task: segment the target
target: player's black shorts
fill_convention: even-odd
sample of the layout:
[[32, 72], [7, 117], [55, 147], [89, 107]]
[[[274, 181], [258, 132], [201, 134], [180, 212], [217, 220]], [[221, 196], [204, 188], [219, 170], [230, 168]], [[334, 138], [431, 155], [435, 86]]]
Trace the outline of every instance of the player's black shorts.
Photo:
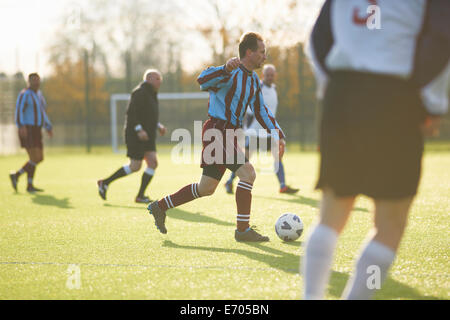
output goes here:
[[125, 141], [127, 148], [127, 156], [131, 159], [138, 160], [142, 160], [146, 152], [152, 151], [156, 151], [156, 135], [149, 135], [149, 141], [143, 141], [139, 140], [136, 132], [132, 130], [125, 130]]
[[21, 147], [27, 149], [34, 148], [38, 148], [42, 149], [43, 148], [42, 135], [42, 129], [40, 126], [24, 125], [27, 129], [27, 133], [25, 137], [21, 137], [19, 134], [19, 139]]
[[393, 199], [416, 195], [421, 172], [421, 163], [424, 140], [419, 126], [426, 116], [419, 94], [419, 90], [407, 81], [388, 76], [343, 71], [332, 73], [324, 98], [320, 137], [320, 153], [321, 157], [320, 172], [317, 188], [329, 187], [340, 197], [362, 194], [378, 199]]

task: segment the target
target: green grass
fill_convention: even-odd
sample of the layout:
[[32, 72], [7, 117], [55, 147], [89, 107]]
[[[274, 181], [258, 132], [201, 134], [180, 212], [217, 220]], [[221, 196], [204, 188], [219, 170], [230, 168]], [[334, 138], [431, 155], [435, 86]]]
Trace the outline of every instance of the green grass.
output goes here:
[[[271, 236], [271, 242], [262, 244], [237, 243], [234, 239], [235, 219], [235, 197], [225, 194], [222, 185], [212, 197], [199, 199], [168, 212], [167, 226], [168, 235], [160, 235], [143, 205], [133, 203], [140, 181], [140, 173], [119, 180], [110, 186], [107, 202], [102, 201], [97, 194], [96, 180], [111, 173], [127, 161], [125, 155], [112, 155], [108, 150], [95, 148], [88, 156], [82, 148], [73, 150], [53, 149], [46, 151], [46, 160], [39, 166], [36, 176], [36, 185], [45, 189], [43, 194], [30, 195], [25, 192], [25, 177], [20, 178], [18, 194], [13, 192], [7, 175], [9, 171], [18, 169], [26, 160], [24, 153], [14, 156], [0, 157], [0, 233], [0, 299], [300, 299], [303, 282], [298, 272], [300, 260], [304, 252], [302, 245], [306, 234], [294, 243], [282, 243], [274, 233], [274, 222], [281, 213], [294, 212], [302, 218], [307, 233], [317, 217], [320, 193], [313, 190], [317, 172], [318, 158], [316, 153], [291, 151], [285, 158], [288, 183], [302, 188], [297, 196], [279, 195], [276, 177], [272, 174], [259, 174], [253, 190], [252, 221], [262, 233]], [[450, 290], [449, 229], [450, 151], [434, 151], [426, 154], [420, 191], [411, 212], [410, 221], [396, 260], [384, 287], [375, 296], [379, 299], [448, 299]], [[339, 241], [334, 263], [327, 298], [338, 299], [352, 270], [355, 256], [372, 223], [371, 202], [362, 196], [358, 201], [351, 219]], [[149, 189], [151, 198], [159, 198], [199, 179], [201, 172], [197, 164], [172, 165], [169, 152], [160, 152], [159, 167]], [[81, 289], [67, 288], [68, 269], [71, 264], [79, 265], [81, 273]]]

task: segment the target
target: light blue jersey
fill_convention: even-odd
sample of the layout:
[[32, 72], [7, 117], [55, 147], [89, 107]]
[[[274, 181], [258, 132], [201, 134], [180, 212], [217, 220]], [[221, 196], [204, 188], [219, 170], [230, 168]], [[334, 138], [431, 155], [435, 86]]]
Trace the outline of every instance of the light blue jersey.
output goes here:
[[226, 71], [225, 66], [213, 67], [208, 68], [201, 73], [197, 80], [202, 91], [209, 91], [210, 95], [208, 112], [209, 116], [227, 121], [234, 126], [238, 127], [242, 127], [242, 122], [248, 105], [254, 113], [256, 119], [261, 125], [265, 129], [270, 133], [270, 130], [277, 130], [278, 134], [275, 138], [284, 138], [285, 136], [279, 125], [270, 111], [265, 105], [263, 96], [261, 90], [260, 80], [255, 72], [246, 70], [244, 66], [242, 65], [230, 72]]
[[21, 127], [25, 125], [30, 125], [35, 126], [44, 127], [48, 130], [52, 130], [52, 125], [46, 113], [46, 102], [40, 90], [35, 92], [29, 88], [24, 88], [20, 93], [17, 99], [15, 117], [16, 126]]

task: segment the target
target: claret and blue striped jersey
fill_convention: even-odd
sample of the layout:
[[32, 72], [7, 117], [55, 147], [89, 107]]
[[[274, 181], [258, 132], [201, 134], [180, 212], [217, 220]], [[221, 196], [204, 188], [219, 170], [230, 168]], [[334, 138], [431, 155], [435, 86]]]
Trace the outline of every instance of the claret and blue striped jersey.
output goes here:
[[217, 67], [209, 67], [201, 73], [197, 80], [202, 91], [209, 91], [210, 95], [209, 102], [209, 116], [227, 121], [237, 127], [242, 127], [242, 122], [248, 105], [254, 113], [256, 120], [269, 132], [272, 130], [277, 130], [278, 134], [275, 138], [284, 138], [285, 136], [270, 110], [266, 107], [262, 93], [260, 81], [256, 73], [249, 71], [242, 65], [230, 72], [226, 72], [225, 65]]
[[20, 93], [17, 99], [15, 115], [15, 121], [17, 126], [21, 127], [25, 125], [39, 126], [40, 127], [44, 126], [48, 130], [52, 130], [52, 125], [46, 113], [46, 102], [40, 90], [35, 92], [29, 88], [24, 88]]

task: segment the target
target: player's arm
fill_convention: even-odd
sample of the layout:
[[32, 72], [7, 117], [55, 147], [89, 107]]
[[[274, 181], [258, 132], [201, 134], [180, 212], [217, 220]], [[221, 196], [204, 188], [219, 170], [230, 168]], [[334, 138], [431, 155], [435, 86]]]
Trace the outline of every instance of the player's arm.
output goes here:
[[44, 127], [46, 130], [49, 136], [52, 137], [53, 135], [53, 128], [51, 123], [45, 110], [43, 111], [44, 119]]
[[52, 137], [53, 135], [53, 127], [51, 122], [48, 116], [46, 111], [47, 109], [47, 104], [45, 99], [40, 91], [39, 92], [38, 97], [39, 97], [41, 104], [42, 112], [44, 119], [44, 127], [46, 130], [49, 136]]
[[234, 57], [228, 60], [226, 64], [218, 67], [210, 67], [206, 69], [201, 73], [197, 79], [197, 81], [200, 85], [200, 89], [203, 91], [218, 89], [227, 86], [229, 81], [231, 77], [231, 72], [239, 66], [240, 62], [239, 58]]
[[22, 137], [26, 137], [27, 131], [26, 127], [24, 124], [24, 118], [25, 114], [24, 113], [26, 105], [27, 105], [29, 96], [28, 97], [27, 91], [25, 91], [20, 93], [17, 99], [16, 105], [15, 120], [16, 124], [19, 129], [19, 135]]
[[260, 88], [258, 88], [257, 92], [251, 103], [249, 105], [256, 119], [261, 125], [265, 129], [270, 133], [272, 129], [276, 132], [275, 139], [285, 139], [285, 136], [281, 128], [273, 115], [269, 109], [265, 105], [263, 96], [262, 92]]
[[422, 34], [417, 45], [415, 72], [412, 77], [413, 81], [421, 87], [421, 96], [427, 113], [421, 127], [422, 131], [425, 136], [438, 136], [442, 116], [448, 111], [450, 87], [450, 30], [448, 27], [448, 22], [450, 18], [450, 3], [447, 1], [429, 1], [427, 13], [424, 19], [425, 23]]
[[269, 109], [265, 106], [262, 92], [260, 88], [258, 88], [257, 92], [250, 106], [253, 112], [256, 119], [267, 132], [271, 134], [274, 139], [279, 143], [279, 150], [280, 158], [283, 156], [285, 147], [285, 136], [281, 128], [273, 115]]
[[334, 43], [334, 40], [331, 28], [331, 0], [326, 0], [312, 30], [310, 37], [305, 47], [305, 51], [315, 76], [317, 84], [317, 95], [319, 99], [322, 99], [328, 82], [328, 70], [325, 63], [325, 60], [331, 49]]
[[162, 123], [158, 122], [157, 125], [158, 130], [161, 136], [164, 136], [166, 134], [167, 130], [166, 128]]

